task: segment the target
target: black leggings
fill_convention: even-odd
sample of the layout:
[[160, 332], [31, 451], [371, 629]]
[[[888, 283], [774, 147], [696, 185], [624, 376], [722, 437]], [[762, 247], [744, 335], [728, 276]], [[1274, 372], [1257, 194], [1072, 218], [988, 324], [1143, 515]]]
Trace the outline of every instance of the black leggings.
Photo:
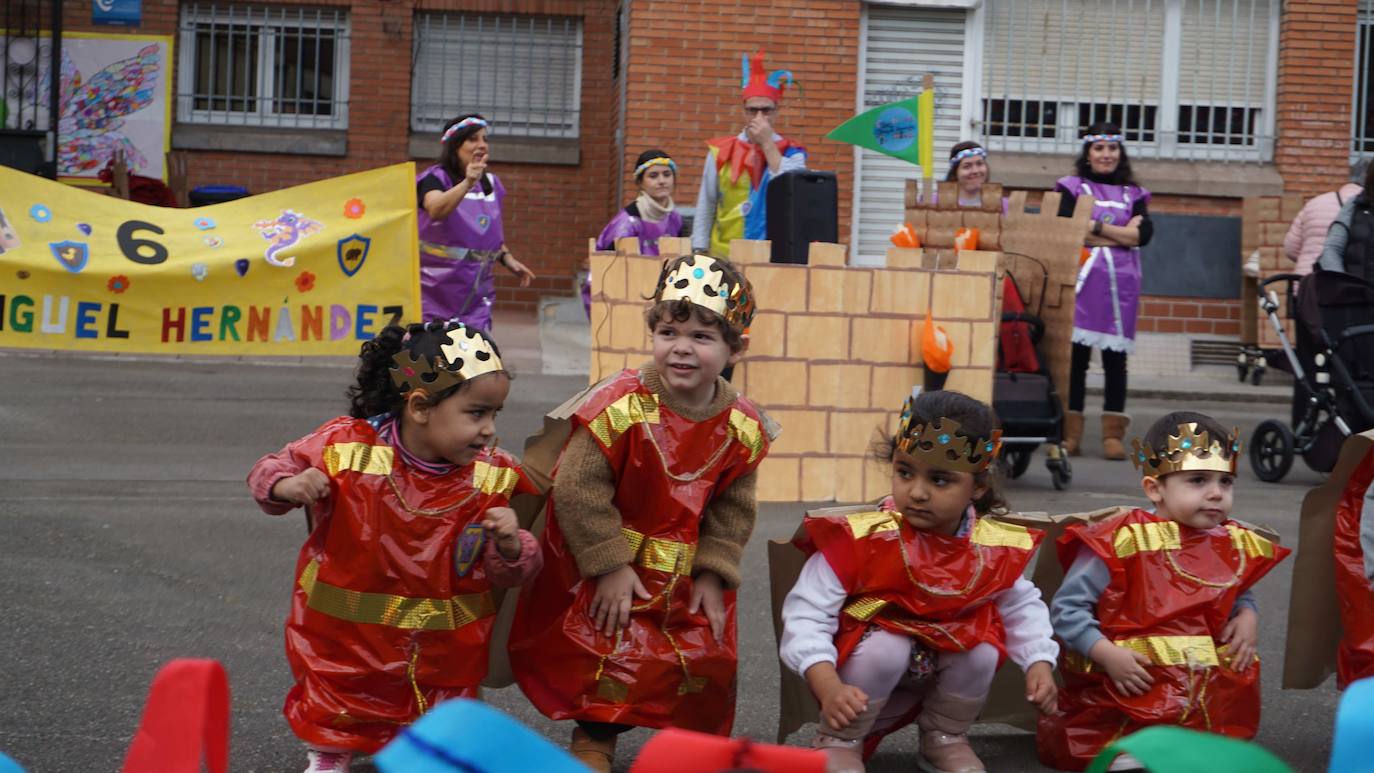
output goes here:
[[[1123, 352], [1100, 349], [1105, 378], [1104, 411], [1117, 413], [1124, 412], [1127, 387], [1127, 355]], [[1072, 349], [1069, 396], [1069, 409], [1080, 412], [1084, 410], [1086, 390], [1086, 376], [1091, 357], [1092, 347], [1074, 342]]]
[[580, 728], [593, 740], [600, 742], [614, 741], [618, 735], [634, 728], [632, 725], [576, 720]]

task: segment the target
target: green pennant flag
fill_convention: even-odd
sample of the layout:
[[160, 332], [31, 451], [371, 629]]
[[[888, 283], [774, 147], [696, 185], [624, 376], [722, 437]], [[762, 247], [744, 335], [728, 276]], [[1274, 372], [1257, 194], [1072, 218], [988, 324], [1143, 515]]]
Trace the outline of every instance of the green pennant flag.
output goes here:
[[922, 166], [927, 177], [933, 173], [933, 91], [927, 88], [918, 96], [872, 108], [850, 119], [828, 133], [825, 137], [876, 151]]

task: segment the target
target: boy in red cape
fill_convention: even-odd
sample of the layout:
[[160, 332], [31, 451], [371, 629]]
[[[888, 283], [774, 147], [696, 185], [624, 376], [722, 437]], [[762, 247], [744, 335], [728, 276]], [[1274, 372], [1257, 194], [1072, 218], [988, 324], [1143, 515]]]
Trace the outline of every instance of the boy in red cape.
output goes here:
[[[1260, 669], [1256, 653], [1258, 611], [1249, 589], [1291, 552], [1230, 519], [1239, 440], [1206, 414], [1176, 411], [1158, 420], [1134, 447], [1132, 459], [1143, 474], [1142, 486], [1156, 511], [1136, 510], [1092, 523], [1071, 526], [1058, 545], [1067, 574], [1050, 607], [1056, 634], [1066, 644], [1059, 715], [1040, 718], [1037, 738], [1040, 760], [1055, 769], [1082, 770], [1109, 743], [1149, 725], [1171, 724], [1246, 739], [1254, 738], [1259, 723]], [[1144, 770], [1129, 754], [1115, 760], [1110, 770]]]
[[634, 727], [676, 727], [728, 735], [733, 724], [737, 660], [734, 603], [741, 553], [754, 524], [756, 469], [768, 450], [771, 433], [760, 411], [719, 376], [742, 356], [755, 305], [751, 286], [730, 262], [696, 254], [667, 261], [645, 319], [652, 333], [653, 362], [607, 380], [589, 393], [571, 419], [574, 427], [557, 465], [543, 540], [545, 569], [521, 597], [510, 635], [509, 651], [514, 678], [535, 706], [552, 720], [574, 719], [573, 754], [594, 770], [610, 771], [618, 734]]

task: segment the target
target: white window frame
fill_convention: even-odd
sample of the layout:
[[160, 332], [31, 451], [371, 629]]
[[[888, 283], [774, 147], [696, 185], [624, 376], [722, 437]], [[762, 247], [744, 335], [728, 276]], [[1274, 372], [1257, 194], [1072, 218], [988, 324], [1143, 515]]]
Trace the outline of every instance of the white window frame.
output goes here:
[[[532, 106], [468, 103], [447, 105], [446, 115], [441, 119], [420, 117], [417, 102], [422, 92], [417, 84], [418, 74], [412, 72], [412, 85], [410, 98], [411, 132], [438, 133], [446, 119], [463, 112], [477, 112], [492, 121], [494, 133], [500, 136], [555, 140], [561, 139], [574, 140], [580, 138], [582, 117], [585, 19], [580, 16], [565, 14], [540, 14], [534, 19], [556, 19], [572, 25], [575, 34], [572, 43], [572, 97], [569, 101], [570, 109], [565, 113], [570, 119], [565, 130], [532, 129], [527, 124], [538, 123], [533, 118], [540, 113], [548, 114], [554, 111], [538, 111]], [[439, 11], [416, 8], [413, 30], [412, 56], [418, 60], [422, 26], [427, 27], [431, 22], [422, 23], [421, 17], [466, 16], [494, 18], [504, 21], [527, 18], [525, 14], [517, 14], [482, 11]]]
[[[1374, 133], [1362, 137], [1360, 127], [1363, 117], [1360, 113], [1374, 110], [1374, 77], [1366, 84], [1364, 80], [1368, 66], [1374, 59], [1374, 0], [1359, 0], [1357, 7], [1352, 88], [1350, 160], [1352, 164], [1363, 157], [1374, 156]], [[1362, 58], [1360, 40], [1364, 28], [1368, 28], [1370, 37], [1368, 46]], [[1362, 150], [1361, 146], [1367, 143], [1371, 144], [1371, 150]]]
[[[1165, 7], [1159, 100], [1135, 100], [1125, 106], [1156, 107], [1156, 119], [1152, 130], [1156, 138], [1150, 142], [1131, 141], [1132, 152], [1136, 157], [1196, 161], [1273, 161], [1276, 123], [1278, 49], [1282, 1], [1269, 2], [1268, 34], [1262, 100], [1256, 121], [1255, 143], [1247, 145], [1178, 142], [1179, 84], [1182, 37], [1183, 0], [1154, 0]], [[1012, 102], [1032, 100], [1057, 103], [1055, 136], [1051, 138], [1034, 138], [987, 134], [982, 127], [986, 14], [988, 3], [1012, 3], [1016, 0], [986, 0], [970, 10], [965, 60], [964, 112], [970, 139], [974, 139], [997, 151], [1060, 155], [1077, 153], [1079, 146], [1077, 135], [1078, 109], [1083, 100], [1070, 95], [1037, 94], [1025, 96]], [[1203, 99], [1188, 103], [1194, 106], [1232, 107], [1221, 100], [1211, 106]]]
[[[351, 49], [351, 13], [344, 8], [203, 2], [189, 2], [181, 5], [178, 29], [177, 120], [182, 123], [193, 124], [302, 129], [341, 130], [348, 128]], [[334, 81], [331, 102], [334, 107], [332, 115], [279, 112], [274, 107], [277, 101], [275, 77], [277, 29], [316, 30], [319, 20], [304, 15], [317, 10], [337, 13], [337, 21], [330, 27], [334, 32]], [[196, 109], [196, 76], [198, 24], [206, 22], [228, 26], [247, 24], [258, 28], [257, 96], [252, 98], [258, 108], [252, 111]], [[226, 14], [216, 13], [219, 8], [232, 9]], [[303, 33], [298, 39], [298, 45], [309, 37]]]

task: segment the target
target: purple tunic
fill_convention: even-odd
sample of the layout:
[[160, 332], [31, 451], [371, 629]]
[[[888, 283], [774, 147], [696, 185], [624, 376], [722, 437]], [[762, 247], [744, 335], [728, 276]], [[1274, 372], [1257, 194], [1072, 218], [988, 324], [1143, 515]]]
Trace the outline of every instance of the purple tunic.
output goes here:
[[[504, 186], [495, 175], [488, 175], [493, 187], [492, 194], [484, 194], [480, 185], [474, 187], [447, 218], [434, 221], [421, 206], [418, 215], [420, 248], [422, 308], [424, 320], [457, 318], [469, 326], [486, 331], [491, 328], [491, 306], [494, 300], [494, 265], [504, 243], [502, 204], [505, 194]], [[442, 166], [434, 165], [420, 173], [416, 183], [433, 173], [447, 189], [455, 184]]]
[[[1076, 299], [1072, 342], [1128, 354], [1133, 351], [1141, 286], [1140, 251], [1138, 247], [1104, 246], [1090, 248], [1090, 256], [1079, 269], [1076, 286]], [[1091, 217], [1112, 225], [1122, 226], [1129, 222], [1135, 203], [1142, 200], [1148, 204], [1151, 193], [1136, 185], [1121, 186], [1093, 182], [1077, 176], [1068, 176], [1057, 181], [1057, 186], [1077, 196], [1092, 196], [1095, 202]]]
[[[658, 241], [662, 236], [678, 236], [682, 234], [683, 222], [681, 214], [675, 209], [659, 222], [653, 222], [631, 213], [629, 206], [618, 212], [604, 228], [596, 242], [596, 249], [601, 251], [614, 250], [616, 241], [621, 238], [638, 237], [640, 254], [646, 256], [656, 256], [660, 255]], [[591, 280], [589, 275], [582, 287], [582, 295], [585, 309], [590, 317], [591, 291]]]

